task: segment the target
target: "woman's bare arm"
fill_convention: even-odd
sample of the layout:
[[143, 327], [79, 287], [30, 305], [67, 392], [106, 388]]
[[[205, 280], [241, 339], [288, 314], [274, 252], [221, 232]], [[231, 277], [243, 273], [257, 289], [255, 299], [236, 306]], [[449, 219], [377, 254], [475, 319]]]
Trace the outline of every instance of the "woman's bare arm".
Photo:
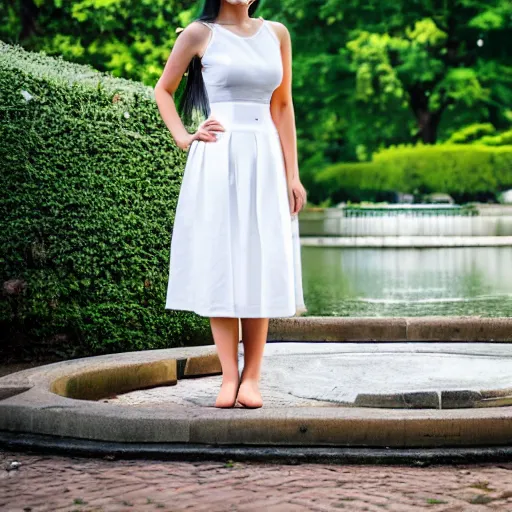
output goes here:
[[177, 111], [174, 99], [174, 95], [189, 64], [194, 56], [201, 55], [209, 40], [210, 34], [210, 29], [201, 23], [193, 22], [182, 31], [176, 40], [162, 74], [154, 88], [156, 101], [162, 118], [178, 146], [182, 149], [187, 149], [193, 140], [198, 139], [207, 142], [213, 142], [217, 140], [215, 134], [209, 131], [222, 131], [225, 129], [216, 121], [211, 119], [204, 122], [195, 134], [188, 133]]
[[306, 201], [306, 192], [300, 181], [298, 165], [295, 118], [292, 96], [292, 47], [290, 34], [286, 26], [278, 22], [272, 22], [271, 30], [275, 30], [280, 42], [280, 47], [283, 66], [283, 76], [281, 84], [277, 87], [272, 96], [270, 108], [272, 117], [279, 133], [285, 162], [289, 196], [292, 213], [297, 213], [304, 205]]

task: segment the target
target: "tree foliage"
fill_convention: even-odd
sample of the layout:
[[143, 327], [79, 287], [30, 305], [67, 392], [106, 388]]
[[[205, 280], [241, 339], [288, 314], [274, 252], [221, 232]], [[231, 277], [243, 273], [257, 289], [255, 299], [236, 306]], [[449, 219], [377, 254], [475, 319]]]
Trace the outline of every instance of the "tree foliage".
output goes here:
[[[369, 161], [373, 152], [389, 145], [421, 141], [425, 143], [448, 140], [453, 133], [468, 125], [490, 123], [497, 131], [509, 129], [512, 118], [512, 3], [506, 0], [282, 0], [276, 3], [262, 1], [258, 15], [285, 23], [291, 33], [293, 45], [293, 83], [301, 173], [307, 187], [312, 187], [317, 169], [330, 163], [351, 160]], [[177, 35], [176, 30], [187, 25], [199, 11], [202, 3], [189, 0], [68, 0], [8, 0], [0, 9], [0, 38], [18, 42], [27, 48], [62, 55], [68, 60], [90, 63], [97, 69], [111, 71], [114, 75], [141, 80], [148, 85], [154, 85], [162, 70]]]
[[140, 80], [151, 86], [158, 79], [177, 35], [176, 28], [188, 24], [192, 18], [192, 12], [195, 2], [188, 0], [9, 0], [0, 7], [0, 38], [9, 43], [18, 43], [28, 50], [37, 51], [42, 50], [51, 55], [60, 55], [67, 60], [91, 65], [101, 71], [110, 71], [115, 76]]

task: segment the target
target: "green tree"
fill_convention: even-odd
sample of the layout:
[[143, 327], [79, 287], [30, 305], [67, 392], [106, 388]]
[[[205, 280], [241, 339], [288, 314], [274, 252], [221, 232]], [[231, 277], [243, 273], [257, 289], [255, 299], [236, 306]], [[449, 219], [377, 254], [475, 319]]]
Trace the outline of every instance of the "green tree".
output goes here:
[[414, 115], [415, 125], [412, 136], [426, 143], [436, 143], [442, 118], [448, 109], [469, 111], [502, 127], [506, 124], [506, 106], [512, 104], [512, 69], [510, 55], [511, 46], [512, 4], [504, 0], [492, 0], [484, 2], [473, 0], [434, 0], [426, 2], [390, 2], [389, 22], [379, 29], [378, 25], [372, 28], [355, 31], [352, 38], [347, 44], [353, 69], [356, 74], [356, 99], [385, 111], [398, 105], [410, 109]]
[[454, 131], [474, 122], [491, 122], [497, 129], [504, 129], [510, 122], [510, 106], [512, 102], [512, 75], [511, 42], [512, 4], [507, 0], [364, 0], [326, 0], [282, 0], [276, 18], [286, 23], [292, 32], [295, 51], [294, 62], [296, 110], [298, 118], [301, 161], [308, 167], [307, 174], [313, 174], [322, 163], [353, 159], [367, 160], [376, 149], [390, 145], [414, 141], [435, 142], [439, 136], [445, 140]]
[[161, 74], [167, 58], [177, 36], [176, 29], [189, 23], [197, 6], [193, 0], [18, 0], [8, 0], [0, 6], [0, 38], [6, 42], [20, 44], [26, 49], [33, 51], [44, 51], [50, 55], [62, 55], [66, 60], [88, 64], [101, 71], [110, 71], [115, 76], [140, 80], [152, 86]]
[[[301, 175], [313, 199], [316, 170], [330, 163], [354, 160], [369, 160], [373, 152], [383, 147], [417, 141], [432, 142], [449, 139], [452, 133], [474, 123], [491, 123], [499, 132], [508, 129], [512, 116], [512, 3], [508, 0], [283, 0], [277, 3], [262, 0], [260, 12], [263, 17], [283, 22], [291, 32], [293, 44], [293, 83]], [[176, 29], [187, 25], [198, 12], [202, 2], [191, 0], [67, 0], [8, 0], [0, 5], [0, 39], [20, 43], [26, 48], [61, 55], [67, 60], [94, 65], [96, 69], [110, 71], [116, 76], [138, 79], [153, 86], [162, 70], [177, 35]]]

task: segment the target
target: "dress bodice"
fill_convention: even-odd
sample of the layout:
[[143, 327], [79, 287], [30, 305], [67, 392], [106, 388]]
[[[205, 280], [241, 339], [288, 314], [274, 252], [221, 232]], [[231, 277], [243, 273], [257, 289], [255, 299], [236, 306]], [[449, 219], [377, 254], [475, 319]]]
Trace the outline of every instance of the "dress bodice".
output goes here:
[[242, 101], [269, 103], [273, 92], [282, 81], [283, 73], [280, 46], [277, 36], [267, 20], [260, 17], [261, 25], [255, 34], [248, 36], [241, 36], [217, 23], [200, 21], [211, 28], [212, 33], [201, 60], [203, 66], [202, 71], [209, 102]]

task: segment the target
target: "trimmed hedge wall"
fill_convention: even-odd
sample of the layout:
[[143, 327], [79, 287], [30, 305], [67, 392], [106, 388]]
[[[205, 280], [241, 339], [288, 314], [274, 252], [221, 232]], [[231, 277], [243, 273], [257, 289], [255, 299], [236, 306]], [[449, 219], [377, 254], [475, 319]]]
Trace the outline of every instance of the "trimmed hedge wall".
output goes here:
[[169, 251], [174, 214], [187, 154], [177, 148], [159, 115], [152, 88], [41, 54], [32, 53], [0, 42], [0, 114], [1, 246], [3, 294], [0, 309], [0, 326], [5, 352], [22, 347], [30, 356], [54, 353], [67, 357], [99, 353], [211, 343], [209, 320], [190, 312], [164, 310], [165, 294], [168, 276]]
[[431, 146], [397, 147], [389, 148], [375, 154], [372, 162], [364, 163], [345, 163], [332, 165], [321, 170], [316, 176], [316, 184], [322, 188], [324, 197], [329, 197], [335, 202], [346, 200], [357, 201], [366, 200], [375, 201], [389, 198], [393, 191], [424, 194], [434, 192], [444, 192], [450, 194], [459, 202], [492, 197], [500, 191], [512, 187], [512, 146], [494, 147], [474, 144], [470, 145], [440, 144]]

